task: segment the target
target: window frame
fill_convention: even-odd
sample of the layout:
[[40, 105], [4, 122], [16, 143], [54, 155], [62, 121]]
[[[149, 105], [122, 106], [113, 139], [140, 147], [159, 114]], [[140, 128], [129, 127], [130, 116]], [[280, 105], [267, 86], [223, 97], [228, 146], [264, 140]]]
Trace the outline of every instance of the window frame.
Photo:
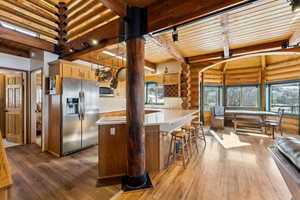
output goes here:
[[[144, 85], [144, 91], [145, 89], [144, 94], [144, 104], [147, 105], [165, 105], [165, 100], [164, 103], [151, 103], [148, 102], [148, 85], [153, 84], [155, 84], [157, 88], [158, 85], [162, 85], [162, 86], [164, 85], [157, 82], [151, 81], [147, 82], [145, 82]], [[157, 90], [156, 92], [156, 102], [157, 102], [158, 97], [157, 96]], [[164, 96], [163, 98], [165, 98]]]
[[218, 88], [218, 95], [217, 104], [218, 106], [222, 106], [224, 103], [223, 91], [224, 89], [223, 85], [208, 85], [204, 84], [203, 87], [203, 91], [204, 89], [203, 94], [204, 94], [203, 97], [203, 111], [206, 112], [211, 112], [209, 111], [205, 111], [205, 97], [204, 99], [205, 93], [205, 88]]
[[[258, 84], [243, 84], [241, 85], [226, 85], [226, 92], [225, 96], [226, 94], [225, 100], [226, 98], [226, 106], [228, 107], [232, 107], [249, 108], [260, 108], [261, 106], [261, 86]], [[241, 88], [240, 93], [240, 97], [242, 96], [242, 88], [245, 87], [256, 87], [257, 89], [256, 102], [256, 106], [243, 106], [241, 105], [242, 101], [242, 98], [240, 98], [239, 103], [239, 106], [236, 106], [228, 105], [228, 89], [231, 88], [235, 88], [233, 87], [237, 87]]]
[[[286, 113], [285, 111], [284, 115], [289, 116], [298, 116], [299, 118], [299, 124], [300, 122], [300, 80], [288, 80], [286, 81], [282, 81], [267, 83], [265, 85], [266, 103], [266, 107], [267, 111], [271, 112], [271, 86], [276, 85], [287, 84], [298, 83], [299, 90], [298, 93], [298, 108], [299, 112], [298, 114], [292, 113]], [[299, 130], [299, 135], [300, 133], [300, 128]]]

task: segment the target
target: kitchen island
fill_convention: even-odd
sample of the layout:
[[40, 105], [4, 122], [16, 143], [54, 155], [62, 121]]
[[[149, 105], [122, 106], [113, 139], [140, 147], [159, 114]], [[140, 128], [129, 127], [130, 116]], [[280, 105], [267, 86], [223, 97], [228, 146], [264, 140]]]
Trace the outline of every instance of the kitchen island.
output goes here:
[[[171, 138], [170, 133], [175, 130], [192, 121], [196, 116], [199, 110], [185, 110], [177, 109], [179, 110], [165, 109], [145, 109], [145, 118], [144, 122], [145, 128], [145, 145], [146, 165], [146, 169], [148, 172], [161, 170], [166, 168], [170, 142]], [[101, 114], [97, 124], [99, 127], [99, 160], [98, 167], [99, 169], [98, 178], [103, 179], [125, 175], [127, 168], [127, 152], [128, 130], [126, 120], [126, 111], [116, 111], [118, 112], [105, 113]]]

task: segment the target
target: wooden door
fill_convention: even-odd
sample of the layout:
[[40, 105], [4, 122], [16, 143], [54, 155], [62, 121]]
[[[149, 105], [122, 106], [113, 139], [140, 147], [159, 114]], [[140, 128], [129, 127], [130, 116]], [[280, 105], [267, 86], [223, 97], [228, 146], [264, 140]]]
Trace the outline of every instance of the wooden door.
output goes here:
[[0, 135], [2, 135], [2, 139], [3, 138], [7, 137], [5, 135], [5, 104], [6, 100], [5, 95], [6, 91], [5, 82], [5, 76], [4, 74], [0, 74]]
[[23, 144], [23, 137], [24, 139], [23, 132], [23, 86], [22, 75], [20, 74], [10, 74], [6, 76], [6, 111], [5, 109], [6, 115], [6, 139], [9, 141]]

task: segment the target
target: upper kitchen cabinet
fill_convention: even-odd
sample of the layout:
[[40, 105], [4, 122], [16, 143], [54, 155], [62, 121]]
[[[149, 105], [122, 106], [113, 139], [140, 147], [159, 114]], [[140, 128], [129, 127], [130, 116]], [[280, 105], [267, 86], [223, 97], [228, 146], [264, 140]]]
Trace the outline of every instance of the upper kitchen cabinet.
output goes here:
[[155, 82], [160, 83], [166, 85], [174, 85], [179, 84], [179, 82], [180, 78], [178, 73], [170, 73], [168, 74], [159, 74], [147, 76], [145, 78], [145, 82]]
[[97, 78], [95, 74], [95, 70], [90, 67], [76, 63], [71, 62], [63, 60], [57, 60], [57, 61], [49, 63], [50, 67], [49, 69], [49, 73], [51, 76], [56, 75], [58, 75], [63, 78], [71, 78], [85, 80], [90, 80], [97, 81]]

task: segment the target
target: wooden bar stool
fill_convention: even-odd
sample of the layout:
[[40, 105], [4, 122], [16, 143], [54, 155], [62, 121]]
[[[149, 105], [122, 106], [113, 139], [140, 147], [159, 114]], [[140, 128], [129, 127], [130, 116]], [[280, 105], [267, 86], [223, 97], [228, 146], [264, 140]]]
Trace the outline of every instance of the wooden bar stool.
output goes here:
[[197, 140], [198, 138], [196, 133], [196, 129], [192, 126], [188, 125], [186, 125], [182, 127], [182, 131], [183, 129], [188, 135], [188, 139], [190, 151], [190, 156], [192, 156], [193, 152], [193, 146], [195, 146], [198, 154], [198, 152], [199, 152]]
[[169, 152], [167, 165], [169, 166], [170, 159], [176, 160], [177, 156], [178, 157], [182, 160], [184, 168], [186, 168], [186, 166], [190, 159], [188, 155], [189, 153], [189, 148], [188, 135], [186, 132], [182, 131], [175, 131], [170, 135], [172, 135], [169, 150]]
[[[198, 139], [203, 140], [206, 146], [206, 139], [204, 130], [203, 125], [203, 123], [201, 122], [195, 121], [191, 123], [195, 130], [195, 135], [196, 135]], [[201, 135], [200, 133], [201, 131]]]

